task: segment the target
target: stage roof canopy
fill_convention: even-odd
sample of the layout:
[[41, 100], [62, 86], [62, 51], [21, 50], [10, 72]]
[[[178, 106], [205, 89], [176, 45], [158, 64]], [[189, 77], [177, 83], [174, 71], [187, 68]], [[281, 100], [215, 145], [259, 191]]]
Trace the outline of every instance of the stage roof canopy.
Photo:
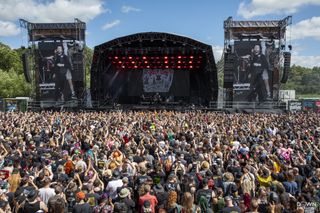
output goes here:
[[255, 38], [260, 39], [264, 38], [283, 39], [285, 35], [286, 31], [286, 27], [292, 23], [292, 18], [293, 17], [289, 16], [281, 20], [249, 21], [233, 21], [232, 17], [230, 17], [224, 21], [225, 39], [231, 40], [234, 39], [234, 40], [246, 38]]
[[[154, 62], [163, 64], [163, 67], [151, 67], [132, 66], [131, 68], [175, 68], [170, 66], [170, 63], [175, 63], [177, 69], [178, 67], [177, 63], [190, 63], [188, 67], [194, 69], [198, 67], [191, 64], [196, 63], [201, 59], [201, 69], [203, 68], [207, 71], [211, 71], [216, 68], [212, 48], [212, 46], [187, 37], [167, 33], [157, 32], [146, 32], [144, 33], [139, 33], [117, 38], [99, 45], [94, 48], [93, 65], [98, 61], [100, 56], [116, 63], [122, 64], [124, 60], [134, 63], [132, 60], [138, 61], [144, 63], [145, 66], [150, 62]], [[179, 66], [180, 69], [185, 67]]]

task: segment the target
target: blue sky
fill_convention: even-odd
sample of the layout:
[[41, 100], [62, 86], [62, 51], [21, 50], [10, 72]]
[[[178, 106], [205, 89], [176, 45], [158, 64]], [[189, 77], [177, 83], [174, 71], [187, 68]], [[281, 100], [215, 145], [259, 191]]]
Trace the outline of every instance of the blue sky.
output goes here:
[[27, 45], [27, 39], [25, 31], [19, 28], [18, 19], [23, 18], [31, 22], [72, 22], [75, 17], [87, 22], [87, 45], [92, 48], [97, 45], [115, 38], [139, 32], [167, 32], [187, 36], [205, 43], [212, 45], [216, 60], [221, 58], [224, 38], [223, 29], [223, 21], [230, 16], [235, 20], [275, 20], [282, 19], [288, 15], [293, 15], [293, 23], [289, 30], [288, 36], [293, 47], [292, 63], [309, 67], [320, 66], [320, 0], [204, 0], [91, 0], [0, 0], [0, 41], [9, 45], [14, 48]]

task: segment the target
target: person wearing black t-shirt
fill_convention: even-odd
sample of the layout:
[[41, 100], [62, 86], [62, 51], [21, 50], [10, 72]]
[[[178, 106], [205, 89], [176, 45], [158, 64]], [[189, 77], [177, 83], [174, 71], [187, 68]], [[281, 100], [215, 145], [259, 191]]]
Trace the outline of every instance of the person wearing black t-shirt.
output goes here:
[[262, 54], [261, 50], [261, 46], [259, 44], [255, 44], [252, 50], [251, 62], [250, 65], [251, 69], [250, 76], [251, 88], [251, 92], [249, 97], [250, 101], [255, 101], [256, 97], [257, 94], [259, 102], [264, 101], [270, 98], [270, 92], [269, 85], [266, 86], [265, 81], [268, 81], [269, 77], [268, 74], [268, 63], [266, 57]]
[[232, 198], [228, 196], [226, 196], [225, 199], [225, 203], [226, 207], [222, 209], [222, 213], [241, 213], [241, 210], [239, 206], [234, 206], [233, 203]]
[[202, 181], [203, 188], [198, 190], [196, 193], [196, 201], [198, 204], [200, 199], [203, 195], [207, 200], [209, 206], [207, 207], [212, 208], [213, 203], [213, 199], [215, 196], [215, 194], [213, 190], [209, 189], [208, 183], [208, 179], [206, 178], [205, 177]]

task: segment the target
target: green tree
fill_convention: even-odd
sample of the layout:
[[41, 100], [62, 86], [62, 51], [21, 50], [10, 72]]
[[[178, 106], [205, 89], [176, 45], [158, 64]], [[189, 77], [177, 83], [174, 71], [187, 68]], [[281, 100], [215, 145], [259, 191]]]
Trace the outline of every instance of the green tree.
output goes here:
[[12, 69], [8, 70], [10, 71], [6, 71], [0, 70], [0, 80], [1, 78], [0, 85], [0, 97], [7, 98], [12, 97], [25, 96], [29, 96], [31, 92], [31, 84], [26, 83], [25, 79], [23, 74], [19, 74], [17, 73]]
[[12, 50], [10, 47], [4, 44], [0, 43], [0, 69], [4, 71], [8, 71], [13, 68], [14, 71], [19, 73], [23, 73], [23, 71], [20, 57], [17, 51]]
[[296, 90], [297, 95], [302, 94], [320, 94], [320, 67], [309, 68], [293, 65], [291, 68], [288, 81], [287, 83], [282, 85], [282, 89], [289, 89]]
[[0, 44], [0, 97], [9, 97], [26, 96], [30, 96], [31, 92], [31, 85], [26, 82], [24, 76], [23, 72], [23, 68], [21, 59], [22, 49], [20, 52], [12, 49], [8, 46], [1, 43]]

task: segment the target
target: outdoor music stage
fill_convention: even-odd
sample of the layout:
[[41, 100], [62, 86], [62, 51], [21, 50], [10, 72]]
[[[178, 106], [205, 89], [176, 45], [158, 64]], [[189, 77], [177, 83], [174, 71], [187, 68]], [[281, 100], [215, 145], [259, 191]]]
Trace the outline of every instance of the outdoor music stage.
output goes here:
[[176, 103], [169, 105], [182, 105], [177, 103], [182, 103], [185, 105], [207, 105], [212, 101], [216, 102], [218, 93], [217, 70], [211, 46], [189, 38], [167, 33], [150, 32], [146, 33], [139, 33], [115, 39], [97, 46], [94, 48], [94, 52], [91, 70], [91, 94], [92, 100], [99, 103], [116, 104], [131, 104], [154, 108], [154, 105], [166, 105], [166, 103]]

